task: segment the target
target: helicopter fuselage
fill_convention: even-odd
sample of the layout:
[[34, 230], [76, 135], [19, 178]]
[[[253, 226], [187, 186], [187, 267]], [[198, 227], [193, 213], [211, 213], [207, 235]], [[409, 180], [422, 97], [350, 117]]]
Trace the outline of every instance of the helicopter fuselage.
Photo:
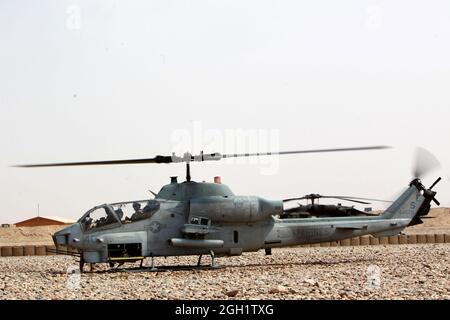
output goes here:
[[[239, 255], [246, 252], [285, 246], [335, 241], [367, 234], [385, 236], [397, 234], [408, 225], [420, 209], [429, 204], [429, 200], [422, 195], [420, 188], [412, 184], [384, 214], [374, 217], [299, 218], [289, 219], [276, 218], [283, 213], [283, 201], [270, 201], [259, 197], [235, 196], [226, 185], [215, 183], [199, 183], [191, 181], [181, 183], [172, 183], [163, 187], [154, 199], [149, 200], [100, 205], [90, 210], [73, 225], [56, 233], [54, 237], [55, 244], [78, 249], [84, 262], [92, 263], [141, 260], [146, 257], [196, 255], [201, 255], [213, 252], [217, 256], [226, 256]], [[99, 212], [103, 213], [103, 218], [95, 215]]]

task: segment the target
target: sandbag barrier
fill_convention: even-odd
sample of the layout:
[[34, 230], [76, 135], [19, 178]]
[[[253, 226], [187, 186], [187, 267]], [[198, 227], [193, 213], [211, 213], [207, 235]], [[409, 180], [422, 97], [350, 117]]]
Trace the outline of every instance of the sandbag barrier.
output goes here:
[[26, 245], [24, 246], [6, 246], [0, 247], [0, 257], [6, 257], [29, 256], [41, 256], [61, 254], [61, 255], [66, 254], [75, 254], [79, 252], [74, 249], [68, 249], [65, 247], [59, 246], [57, 247], [53, 245]]
[[[303, 245], [300, 247], [325, 247], [348, 246], [396, 245], [411, 244], [435, 244], [450, 243], [450, 234], [415, 234], [411, 235], [401, 235], [377, 238], [370, 236], [366, 236], [356, 237], [339, 241]], [[26, 245], [24, 246], [8, 246], [0, 247], [0, 257], [35, 256], [41, 256], [61, 254], [76, 254], [77, 250], [67, 248], [60, 246], [56, 247], [51, 245]]]
[[361, 236], [334, 242], [328, 242], [312, 244], [301, 245], [301, 247], [319, 247], [352, 246], [384, 245], [392, 245], [415, 244], [435, 244], [450, 243], [450, 234], [414, 234], [410, 235], [399, 235], [395, 236], [383, 237]]

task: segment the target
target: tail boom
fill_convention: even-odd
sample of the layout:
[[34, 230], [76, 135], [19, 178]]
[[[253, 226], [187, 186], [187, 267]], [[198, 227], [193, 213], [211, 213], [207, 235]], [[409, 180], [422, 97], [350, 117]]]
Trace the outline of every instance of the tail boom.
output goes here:
[[430, 208], [430, 204], [437, 192], [426, 189], [418, 179], [414, 179], [410, 184], [407, 190], [403, 192], [400, 196], [382, 215], [375, 217], [347, 217], [325, 218], [309, 218], [281, 219], [273, 218], [273, 226], [265, 240], [265, 247], [277, 247], [326, 242], [331, 242], [364, 235], [383, 236], [390, 236], [398, 234], [407, 227], [416, 223], [414, 222], [422, 216], [428, 214]]

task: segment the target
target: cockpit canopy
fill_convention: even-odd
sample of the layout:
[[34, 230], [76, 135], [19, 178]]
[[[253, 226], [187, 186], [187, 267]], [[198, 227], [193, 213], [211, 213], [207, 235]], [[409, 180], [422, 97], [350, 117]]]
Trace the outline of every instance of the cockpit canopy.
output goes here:
[[158, 211], [160, 207], [160, 203], [155, 200], [140, 200], [138, 201], [125, 202], [110, 204], [106, 204], [95, 207], [88, 211], [79, 221], [84, 231], [86, 231], [105, 229], [118, 226], [124, 224], [131, 223], [152, 217], [154, 213]]

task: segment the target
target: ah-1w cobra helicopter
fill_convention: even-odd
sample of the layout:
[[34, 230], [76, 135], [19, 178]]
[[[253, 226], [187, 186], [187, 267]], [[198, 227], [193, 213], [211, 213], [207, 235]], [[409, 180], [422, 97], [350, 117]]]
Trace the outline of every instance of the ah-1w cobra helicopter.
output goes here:
[[398, 235], [404, 228], [421, 222], [420, 217], [427, 215], [432, 201], [439, 205], [432, 188], [442, 179], [440, 178], [428, 189], [422, 184], [420, 178], [429, 168], [418, 165], [415, 175], [409, 186], [388, 209], [378, 216], [286, 218], [280, 219], [286, 213], [282, 204], [293, 199], [271, 201], [253, 196], [238, 196], [233, 194], [229, 187], [217, 181], [213, 183], [199, 183], [191, 180], [190, 171], [190, 162], [199, 161], [210, 161], [233, 157], [241, 157], [384, 149], [388, 147], [373, 147], [293, 151], [271, 153], [241, 154], [222, 154], [218, 153], [193, 155], [185, 153], [183, 157], [171, 156], [157, 156], [153, 158], [142, 159], [26, 165], [17, 167], [41, 167], [130, 164], [143, 163], [186, 163], [186, 181], [178, 184], [176, 176], [156, 194], [154, 199], [98, 205], [89, 210], [74, 224], [54, 234], [53, 238], [55, 245], [79, 250], [80, 258], [80, 268], [82, 272], [84, 263], [108, 263], [112, 266], [128, 262], [143, 261], [146, 257], [151, 257], [151, 270], [155, 270], [154, 265], [154, 257], [168, 256], [199, 255], [198, 266], [200, 265], [202, 255], [210, 254], [211, 258], [211, 267], [215, 267], [215, 257], [240, 255], [244, 252], [258, 251], [263, 248], [270, 255], [272, 248], [297, 245], [336, 241], [363, 235], [384, 236]]

